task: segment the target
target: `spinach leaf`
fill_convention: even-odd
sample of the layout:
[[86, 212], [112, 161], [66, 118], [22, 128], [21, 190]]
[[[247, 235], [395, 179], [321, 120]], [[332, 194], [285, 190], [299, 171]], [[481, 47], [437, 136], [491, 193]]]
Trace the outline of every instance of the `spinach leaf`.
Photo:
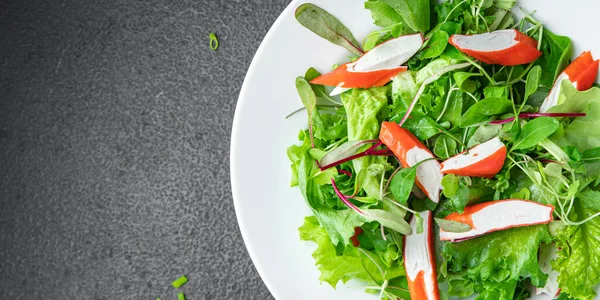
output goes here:
[[462, 90], [460, 91], [466, 91], [472, 93], [474, 92], [477, 87], [476, 86], [474, 81], [470, 80], [471, 77], [477, 77], [484, 76], [480, 73], [462, 72], [455, 72], [454, 74], [453, 72], [453, 77], [456, 82], [457, 86]]
[[558, 76], [567, 65], [572, 53], [572, 47], [570, 38], [553, 34], [550, 30], [544, 29], [543, 34], [542, 44], [540, 49], [543, 53], [541, 57], [536, 61], [536, 65], [539, 65], [544, 72], [542, 72], [540, 83], [544, 86], [551, 87]]
[[363, 54], [359, 43], [352, 34], [339, 20], [329, 13], [316, 5], [310, 3], [306, 3], [301, 5], [296, 9], [295, 16], [299, 23], [316, 34], [329, 41], [335, 44], [343, 47], [359, 57]]
[[484, 125], [477, 128], [477, 129], [468, 141], [467, 146], [469, 148], [479, 144], [487, 141], [495, 137], [501, 132], [502, 126], [500, 125], [495, 125], [492, 124], [488, 125]]
[[424, 59], [434, 58], [440, 56], [444, 51], [448, 43], [449, 35], [446, 31], [440, 30], [436, 30], [431, 37], [427, 43], [424, 50], [421, 55], [421, 58]]
[[446, 159], [456, 154], [457, 154], [457, 144], [455, 140], [450, 137], [446, 135], [440, 135], [436, 140], [433, 150], [434, 154], [439, 158]]
[[[407, 129], [421, 140], [426, 140], [442, 132], [443, 128], [434, 120], [426, 115], [414, 111], [411, 115], [414, 117], [407, 119], [403, 125], [403, 127]], [[398, 122], [402, 119], [406, 112], [405, 110], [400, 110], [391, 117], [390, 121], [394, 122]]]
[[526, 81], [524, 101], [526, 101], [530, 96], [536, 92], [539, 86], [539, 84], [542, 72], [541, 68], [538, 64], [532, 68], [528, 74]]
[[512, 108], [513, 103], [509, 99], [493, 97], [484, 99], [478, 102], [472, 106], [465, 112], [461, 118], [460, 123], [460, 127], [466, 127], [475, 125], [483, 123], [488, 121], [494, 116], [502, 114], [509, 112]]
[[527, 149], [535, 146], [542, 141], [554, 133], [559, 127], [559, 123], [556, 119], [547, 117], [542, 117], [530, 121], [523, 127], [518, 139], [515, 142], [512, 149], [514, 150]]
[[413, 167], [409, 168], [404, 168], [397, 172], [392, 178], [390, 184], [390, 190], [397, 201], [401, 203], [406, 203], [414, 185], [416, 177], [416, 168]]

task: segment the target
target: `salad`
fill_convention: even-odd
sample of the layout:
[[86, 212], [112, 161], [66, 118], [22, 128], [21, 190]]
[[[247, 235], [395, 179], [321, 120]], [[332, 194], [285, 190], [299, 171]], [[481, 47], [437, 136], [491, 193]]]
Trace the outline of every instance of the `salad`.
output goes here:
[[478, 299], [525, 299], [534, 293], [561, 299], [594, 299], [596, 286], [600, 281], [600, 98], [600, 88], [595, 85], [599, 62], [588, 51], [573, 57], [571, 39], [553, 33], [536, 20], [533, 13], [523, 11], [520, 20], [512, 12], [516, 0], [457, 0], [440, 3], [428, 0], [370, 0], [364, 3], [378, 28], [359, 43], [349, 30], [330, 13], [309, 2], [296, 8], [296, 19], [306, 28], [349, 51], [348, 60], [336, 62], [330, 70], [309, 69], [295, 82], [307, 119], [308, 127], [299, 131], [299, 142], [286, 150], [291, 163], [293, 187], [298, 187], [312, 213], [299, 229], [301, 240], [318, 244], [313, 254], [322, 281], [335, 288], [340, 281], [387, 299], [442, 299], [474, 296]]

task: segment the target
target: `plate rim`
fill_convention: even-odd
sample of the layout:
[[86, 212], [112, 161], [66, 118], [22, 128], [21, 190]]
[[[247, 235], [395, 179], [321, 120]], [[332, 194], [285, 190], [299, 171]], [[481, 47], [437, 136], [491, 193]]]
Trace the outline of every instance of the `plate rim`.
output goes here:
[[281, 299], [277, 293], [276, 290], [266, 278], [266, 274], [262, 265], [258, 259], [251, 241], [249, 232], [243, 226], [245, 217], [243, 211], [240, 207], [239, 200], [235, 200], [240, 198], [239, 194], [238, 183], [236, 180], [237, 167], [237, 155], [233, 154], [240, 150], [237, 146], [239, 133], [239, 128], [242, 124], [240, 122], [240, 115], [247, 101], [245, 101], [248, 88], [249, 90], [248, 82], [252, 76], [257, 70], [258, 66], [256, 58], [261, 56], [265, 50], [265, 46], [270, 40], [275, 30], [294, 9], [300, 0], [292, 0], [279, 15], [273, 23], [265, 35], [255, 53], [245, 75], [240, 92], [238, 96], [233, 119], [231, 135], [230, 150], [230, 177], [232, 197], [238, 227], [242, 236], [243, 242], [252, 262], [262, 281], [275, 299]]

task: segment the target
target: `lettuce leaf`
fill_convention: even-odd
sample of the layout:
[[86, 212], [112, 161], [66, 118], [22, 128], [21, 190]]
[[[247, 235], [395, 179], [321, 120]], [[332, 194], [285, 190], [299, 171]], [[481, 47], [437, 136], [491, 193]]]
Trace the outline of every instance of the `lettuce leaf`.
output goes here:
[[581, 152], [593, 148], [600, 147], [600, 88], [594, 87], [586, 91], [580, 92], [569, 81], [565, 80], [561, 86], [561, 94], [559, 98], [558, 105], [550, 109], [548, 112], [556, 112], [567, 113], [582, 112], [588, 114], [584, 117], [573, 118], [564, 128], [564, 133], [557, 135], [550, 139], [562, 147], [569, 146], [576, 146]]
[[[347, 114], [347, 129], [349, 141], [362, 140], [378, 139], [381, 121], [379, 117], [382, 114], [388, 114], [381, 110], [387, 109], [388, 100], [389, 86], [385, 87], [366, 89], [364, 90], [354, 89], [350, 92], [341, 95], [341, 99]], [[383, 157], [363, 157], [352, 161], [355, 173], [358, 174], [361, 170], [366, 169], [370, 164], [379, 163], [388, 167], [387, 158]], [[366, 180], [363, 187], [368, 196], [378, 199], [380, 198], [380, 188], [379, 179], [374, 176], [370, 176]]]
[[[466, 287], [473, 286], [473, 291], [480, 294], [477, 299], [494, 299], [499, 300], [503, 299], [512, 300], [518, 283], [521, 278], [530, 278], [533, 285], [538, 286], [543, 286], [548, 276], [540, 270], [538, 263], [538, 250], [541, 242], [550, 242], [551, 238], [546, 225], [538, 225], [511, 229], [488, 234], [474, 239], [456, 243], [445, 243], [442, 253], [447, 260], [447, 266], [450, 273], [460, 285], [456, 287], [451, 286], [453, 281], [449, 281], [451, 294], [457, 289], [464, 293]], [[460, 275], [461, 280], [456, 279], [456, 274]]]
[[[324, 185], [317, 184], [314, 176], [320, 171], [315, 161], [306, 150], [303, 155], [297, 169], [298, 185], [302, 194], [316, 217], [323, 226], [326, 233], [328, 234], [330, 242], [336, 245], [341, 242], [344, 245], [350, 244], [350, 239], [354, 234], [354, 228], [362, 226], [365, 221], [359, 214], [347, 208], [339, 209], [334, 209], [328, 200], [333, 198], [335, 204], [339, 201], [333, 193], [333, 189], [330, 184]], [[330, 191], [326, 193], [325, 189]]]
[[383, 27], [394, 25], [394, 23], [401, 23], [409, 28], [414, 32], [420, 32], [424, 33], [428, 31], [430, 27], [430, 0], [369, 0], [365, 2], [365, 8], [371, 11], [371, 13], [376, 25]]
[[[360, 252], [357, 247], [351, 246], [344, 247], [342, 251], [338, 252], [332, 243], [327, 233], [320, 225], [315, 217], [306, 217], [303, 225], [299, 228], [300, 238], [305, 241], [311, 241], [317, 244], [317, 248], [312, 255], [315, 260], [315, 264], [321, 273], [320, 278], [321, 282], [326, 282], [335, 288], [339, 281], [345, 283], [350, 280], [359, 280], [369, 285], [381, 285], [384, 280], [390, 280], [404, 276], [405, 272], [402, 262], [398, 257], [398, 248], [383, 246], [384, 251], [380, 252], [376, 249], [370, 250], [361, 249]], [[389, 256], [388, 249], [397, 253], [393, 256], [397, 259], [386, 262], [380, 258]], [[383, 276], [378, 268], [382, 268]]]
[[[557, 236], [558, 258], [552, 262], [552, 268], [559, 272], [558, 280], [559, 286], [563, 292], [576, 299], [594, 299], [595, 295], [594, 288], [600, 281], [600, 218], [595, 218], [590, 221], [582, 225], [576, 226], [569, 226], [559, 229]], [[589, 190], [583, 192], [579, 198], [574, 202], [574, 212], [571, 213], [570, 218], [577, 220], [582, 220], [596, 213], [600, 199], [597, 192]]]

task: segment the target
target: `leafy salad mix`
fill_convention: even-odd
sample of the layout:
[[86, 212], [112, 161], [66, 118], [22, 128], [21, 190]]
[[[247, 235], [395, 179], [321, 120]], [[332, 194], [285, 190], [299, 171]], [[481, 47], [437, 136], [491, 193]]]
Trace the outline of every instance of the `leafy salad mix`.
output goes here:
[[296, 8], [296, 19], [309, 30], [349, 51], [349, 58], [324, 71], [310, 68], [296, 80], [296, 86], [308, 118], [308, 127], [298, 133], [299, 143], [287, 148], [292, 170], [292, 186], [297, 186], [313, 213], [299, 229], [301, 240], [315, 242], [318, 247], [313, 254], [322, 281], [335, 288], [340, 281], [378, 295], [380, 299], [442, 299], [474, 296], [478, 299], [527, 299], [531, 293], [544, 293], [558, 299], [594, 299], [594, 288], [600, 281], [600, 177], [600, 88], [594, 86], [599, 64], [587, 51], [572, 61], [571, 39], [553, 33], [526, 11], [520, 21], [512, 13], [516, 0], [457, 0], [440, 3], [428, 0], [369, 0], [364, 3], [378, 28], [360, 43], [344, 25], [330, 13], [309, 2]]

